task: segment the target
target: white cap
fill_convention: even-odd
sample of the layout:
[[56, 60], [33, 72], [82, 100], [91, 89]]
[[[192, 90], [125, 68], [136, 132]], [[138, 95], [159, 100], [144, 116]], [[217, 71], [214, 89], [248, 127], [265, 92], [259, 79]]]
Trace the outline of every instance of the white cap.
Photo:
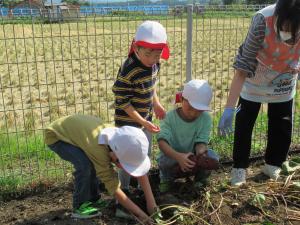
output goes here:
[[184, 87], [182, 95], [188, 101], [192, 107], [198, 110], [209, 111], [210, 109], [210, 105], [209, 107], [212, 97], [212, 89], [206, 80], [196, 80], [196, 79], [190, 81], [184, 85]]
[[167, 37], [166, 30], [159, 22], [153, 21], [145, 21], [138, 27], [135, 36], [135, 42], [142, 41], [149, 43], [156, 44], [162, 43], [160, 44], [166, 44], [167, 42]]
[[[169, 58], [170, 52], [167, 42], [167, 36], [166, 29], [159, 22], [153, 21], [146, 21], [139, 25], [137, 29], [134, 39], [133, 43], [134, 43], [139, 46], [147, 48], [158, 49], [162, 49], [161, 59], [162, 58], [167, 60]], [[129, 51], [129, 55], [133, 53], [133, 47], [132, 45]]]
[[149, 170], [151, 165], [150, 160], [148, 156], [148, 148], [149, 144], [148, 140], [146, 136], [142, 130], [138, 128], [129, 126], [123, 126], [119, 128], [113, 127], [103, 129], [100, 134], [98, 139], [98, 143], [101, 144], [109, 145], [112, 150], [116, 155], [123, 169], [129, 174], [135, 177], [139, 177], [145, 175]]

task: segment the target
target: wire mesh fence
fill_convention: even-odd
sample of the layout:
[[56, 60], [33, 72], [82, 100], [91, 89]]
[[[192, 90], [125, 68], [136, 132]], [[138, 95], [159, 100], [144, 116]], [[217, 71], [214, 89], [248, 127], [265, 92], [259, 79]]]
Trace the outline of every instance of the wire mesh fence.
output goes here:
[[[186, 6], [166, 7], [141, 6], [135, 9], [121, 8], [84, 8], [70, 9], [26, 11], [30, 15], [22, 15], [10, 12], [0, 14], [0, 157], [0, 184], [11, 184], [21, 185], [44, 180], [58, 179], [67, 176], [69, 166], [54, 156], [43, 144], [43, 129], [52, 121], [62, 116], [77, 113], [99, 116], [107, 122], [113, 122], [114, 106], [114, 97], [111, 89], [120, 65], [126, 56], [137, 26], [144, 20], [157, 20], [166, 27], [172, 57], [166, 62], [162, 61], [161, 71], [159, 75], [158, 90], [160, 100], [166, 109], [172, 109], [176, 91], [180, 90], [187, 79], [187, 73], [190, 69], [192, 78], [207, 79], [214, 89], [214, 97], [212, 102], [214, 127], [212, 137], [212, 146], [224, 158], [231, 156], [232, 137], [225, 140], [217, 137], [216, 132], [217, 122], [227, 97], [230, 83], [233, 75], [232, 62], [238, 48], [246, 36], [253, 13], [264, 6], [214, 6], [194, 5], [190, 19], [192, 19], [192, 36], [187, 38], [188, 29], [188, 11]], [[257, 153], [265, 147], [266, 116], [264, 107], [256, 123], [253, 146]], [[295, 104], [293, 143], [299, 143], [300, 136], [299, 123], [299, 87], [298, 89]], [[154, 152], [158, 150], [154, 142]], [[191, 51], [187, 47], [189, 43]]]

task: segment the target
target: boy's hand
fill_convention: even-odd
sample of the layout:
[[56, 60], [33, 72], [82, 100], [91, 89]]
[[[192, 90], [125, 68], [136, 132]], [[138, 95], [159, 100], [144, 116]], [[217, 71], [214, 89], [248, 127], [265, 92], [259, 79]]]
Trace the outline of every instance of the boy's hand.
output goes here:
[[195, 152], [196, 156], [205, 154], [209, 151], [208, 150], [207, 144], [203, 143], [197, 143], [195, 146]]
[[153, 109], [154, 107], [154, 112], [157, 119], [161, 120], [162, 118], [163, 120], [166, 114], [166, 111], [163, 106], [159, 103], [155, 103], [157, 104], [154, 104]]
[[158, 208], [160, 207], [157, 207], [153, 210], [155, 210], [151, 215], [151, 216], [156, 224], [162, 224], [162, 221], [163, 217], [160, 209]]
[[180, 167], [183, 172], [188, 172], [190, 171], [195, 167], [196, 163], [189, 158], [189, 157], [194, 154], [192, 153], [179, 153], [179, 156], [177, 161], [178, 161]]
[[160, 131], [160, 127], [154, 124], [149, 121], [145, 121], [142, 125], [144, 126], [144, 128], [153, 133], [158, 133]]
[[150, 202], [150, 205], [147, 201], [147, 211], [149, 214], [150, 215], [154, 214], [158, 211], [156, 210], [159, 210], [158, 206], [155, 204], [151, 204]]
[[137, 217], [139, 223], [147, 225], [151, 225], [155, 223], [154, 222], [152, 218], [146, 215], [141, 215]]

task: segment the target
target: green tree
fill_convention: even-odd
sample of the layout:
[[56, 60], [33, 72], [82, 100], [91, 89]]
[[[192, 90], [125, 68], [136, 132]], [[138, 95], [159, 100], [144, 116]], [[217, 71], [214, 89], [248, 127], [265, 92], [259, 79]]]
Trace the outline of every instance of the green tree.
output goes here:
[[246, 0], [246, 3], [249, 4], [273, 4], [277, 1], [275, 0]]
[[244, 2], [240, 0], [223, 0], [223, 3], [226, 5], [239, 4], [243, 4]]
[[4, 7], [11, 7], [9, 6], [13, 7], [13, 6], [18, 4], [19, 3], [23, 1], [24, 0], [2, 0], [2, 3]]
[[218, 5], [222, 4], [222, 0], [210, 0], [209, 3], [209, 5]]
[[80, 1], [78, 0], [62, 0], [62, 2], [64, 2], [68, 4], [75, 5], [80, 5]]

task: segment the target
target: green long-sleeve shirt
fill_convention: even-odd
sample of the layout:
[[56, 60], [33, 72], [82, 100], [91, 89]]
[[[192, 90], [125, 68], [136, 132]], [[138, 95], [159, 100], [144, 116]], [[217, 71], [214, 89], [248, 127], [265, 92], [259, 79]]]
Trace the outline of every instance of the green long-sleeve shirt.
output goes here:
[[120, 187], [120, 183], [116, 172], [113, 168], [109, 154], [107, 146], [98, 144], [98, 137], [102, 128], [110, 126], [102, 123], [101, 119], [92, 116], [84, 115], [71, 115], [59, 119], [51, 123], [45, 130], [45, 143], [48, 145], [53, 144], [60, 140], [81, 148], [94, 165], [97, 177], [104, 183], [106, 188], [111, 195], [113, 195], [118, 187]]

